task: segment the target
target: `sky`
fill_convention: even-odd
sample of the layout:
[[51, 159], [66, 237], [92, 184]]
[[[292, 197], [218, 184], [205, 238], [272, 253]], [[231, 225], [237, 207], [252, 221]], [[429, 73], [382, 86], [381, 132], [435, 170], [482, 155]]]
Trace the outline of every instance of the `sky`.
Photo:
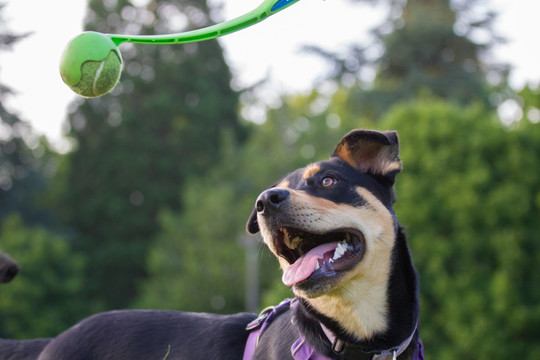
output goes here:
[[[352, 5], [345, 0], [302, 0], [292, 6], [253, 26], [218, 39], [225, 50], [226, 58], [233, 71], [235, 83], [241, 87], [251, 85], [269, 76], [272, 94], [301, 92], [308, 91], [313, 85], [313, 81], [324, 73], [325, 67], [321, 60], [300, 52], [300, 46], [309, 44], [332, 50], [343, 49], [348, 42], [368, 43], [370, 39], [369, 31], [383, 20], [383, 8], [366, 5]], [[11, 97], [7, 103], [8, 108], [30, 123], [38, 133], [46, 135], [50, 140], [58, 144], [62, 144], [62, 125], [65, 121], [68, 107], [77, 97], [61, 80], [58, 69], [61, 54], [68, 42], [82, 31], [83, 21], [87, 0], [5, 0], [7, 4], [3, 13], [7, 28], [15, 32], [33, 34], [17, 44], [12, 51], [0, 53], [0, 82], [11, 87], [17, 94]], [[495, 25], [498, 33], [507, 39], [507, 44], [499, 45], [493, 53], [494, 60], [510, 64], [513, 68], [510, 79], [512, 87], [519, 89], [529, 83], [540, 84], [540, 22], [538, 18], [540, 11], [540, 0], [486, 0], [487, 6], [500, 14]], [[212, 0], [223, 6], [222, 20], [227, 20], [243, 14], [257, 7], [263, 1], [245, 0]], [[509, 106], [508, 112], [516, 111]], [[142, 3], [146, 0], [135, 0]]]

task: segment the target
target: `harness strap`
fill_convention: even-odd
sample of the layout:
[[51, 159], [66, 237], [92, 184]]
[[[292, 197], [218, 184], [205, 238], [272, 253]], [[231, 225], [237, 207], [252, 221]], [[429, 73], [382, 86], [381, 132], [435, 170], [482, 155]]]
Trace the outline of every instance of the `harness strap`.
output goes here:
[[260, 328], [258, 329], [250, 332], [248, 339], [246, 343], [243, 356], [243, 360], [252, 360], [258, 341], [260, 333], [261, 333], [261, 329]]
[[268, 307], [262, 310], [258, 317], [246, 326], [246, 330], [250, 332], [244, 351], [243, 360], [251, 360], [255, 352], [255, 350], [258, 344], [261, 333], [265, 330], [269, 323], [269, 321], [275, 314], [279, 312], [286, 307], [289, 307], [293, 299], [286, 299], [276, 306]]

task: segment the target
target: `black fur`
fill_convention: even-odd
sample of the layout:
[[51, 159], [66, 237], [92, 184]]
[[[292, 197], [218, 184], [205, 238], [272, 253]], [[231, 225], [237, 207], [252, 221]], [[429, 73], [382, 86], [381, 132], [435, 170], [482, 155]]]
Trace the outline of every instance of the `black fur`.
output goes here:
[[242, 313], [230, 316], [172, 311], [127, 310], [101, 313], [88, 318], [55, 338], [45, 349], [39, 358], [41, 360], [81, 360], [85, 359], [118, 360], [209, 359], [232, 360], [241, 358], [248, 335], [245, 325], [255, 318], [254, 314]]
[[37, 359], [42, 351], [51, 340], [52, 339], [41, 339], [25, 340], [21, 341], [0, 339], [0, 360], [32, 360]]

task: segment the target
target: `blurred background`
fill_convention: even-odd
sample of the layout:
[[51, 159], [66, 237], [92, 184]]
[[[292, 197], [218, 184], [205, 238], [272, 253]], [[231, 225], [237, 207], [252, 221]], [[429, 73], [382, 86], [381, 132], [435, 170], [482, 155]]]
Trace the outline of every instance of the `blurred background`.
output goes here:
[[[256, 237], [247, 236], [243, 229], [257, 194], [287, 172], [313, 161], [326, 159], [341, 136], [353, 128], [396, 129], [400, 135], [403, 172], [398, 176], [396, 212], [407, 231], [421, 281], [421, 332], [429, 359], [537, 359], [540, 351], [540, 240], [540, 166], [540, 75], [530, 60], [540, 58], [534, 30], [534, 0], [512, 2], [522, 16], [506, 17], [500, 0], [405, 0], [301, 2], [258, 25], [222, 39], [180, 46], [121, 45], [125, 66], [120, 83], [111, 94], [95, 99], [76, 98], [60, 81], [56, 68], [62, 47], [82, 29], [113, 33], [162, 34], [204, 27], [244, 13], [259, 5], [242, 1], [244, 9], [210, 0], [89, 0], [69, 9], [48, 1], [44, 10], [20, 0], [2, 1], [0, 8], [0, 251], [7, 252], [23, 267], [15, 281], [0, 288], [0, 337], [22, 339], [53, 336], [93, 312], [119, 308], [149, 308], [226, 313], [256, 311], [292, 295], [280, 281], [278, 265]], [[61, 45], [22, 56], [24, 44], [41, 35], [18, 25], [13, 15], [23, 2], [28, 4], [27, 12], [66, 27], [54, 41]], [[510, 45], [524, 39], [529, 39], [522, 48]], [[51, 57], [55, 65], [51, 70], [45, 64]]]

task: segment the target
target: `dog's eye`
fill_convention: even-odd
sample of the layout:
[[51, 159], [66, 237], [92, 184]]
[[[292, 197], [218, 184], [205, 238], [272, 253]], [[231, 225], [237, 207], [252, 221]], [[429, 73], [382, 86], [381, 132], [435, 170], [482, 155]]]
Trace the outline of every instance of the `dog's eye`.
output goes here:
[[335, 185], [337, 182], [337, 180], [332, 177], [328, 176], [327, 176], [323, 178], [321, 182], [321, 185], [325, 187], [329, 187]]

